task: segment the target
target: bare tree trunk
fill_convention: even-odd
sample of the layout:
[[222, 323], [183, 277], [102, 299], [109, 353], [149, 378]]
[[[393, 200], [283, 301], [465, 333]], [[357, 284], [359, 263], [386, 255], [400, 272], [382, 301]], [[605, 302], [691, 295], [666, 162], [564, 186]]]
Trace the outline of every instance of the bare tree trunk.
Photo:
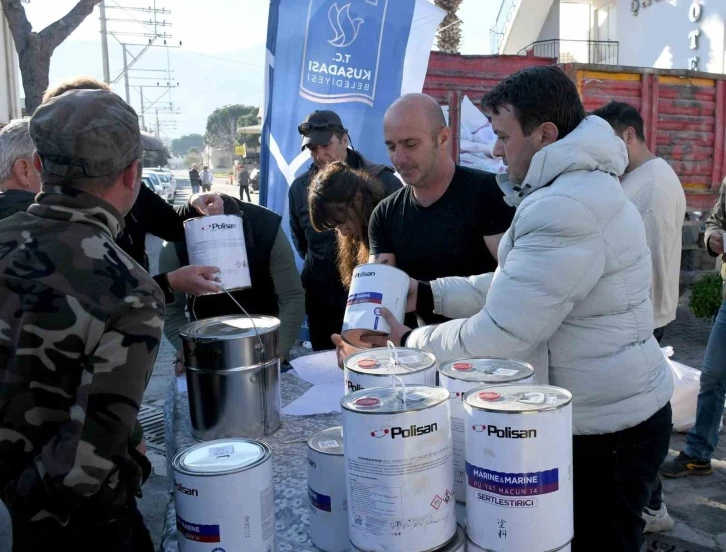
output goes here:
[[434, 0], [435, 4], [442, 9], [446, 10], [447, 14], [439, 26], [439, 32], [437, 38], [437, 46], [440, 51], [447, 53], [459, 53], [461, 37], [461, 26], [460, 21], [456, 14], [463, 0]]
[[31, 116], [41, 102], [43, 95], [49, 84], [49, 76], [50, 60], [54, 51], [86, 18], [102, 0], [80, 0], [65, 16], [48, 26], [39, 33], [33, 31], [20, 0], [0, 0], [6, 18], [17, 50], [25, 94], [25, 105], [27, 114]]

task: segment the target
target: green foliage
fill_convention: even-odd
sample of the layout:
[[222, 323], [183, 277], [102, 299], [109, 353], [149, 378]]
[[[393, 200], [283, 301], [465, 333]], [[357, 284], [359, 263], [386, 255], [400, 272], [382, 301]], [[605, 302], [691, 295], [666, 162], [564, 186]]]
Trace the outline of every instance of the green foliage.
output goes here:
[[145, 151], [143, 155], [143, 166], [151, 168], [152, 167], [163, 167], [167, 166], [170, 156], [168, 151], [165, 146], [164, 150], [156, 151]]
[[199, 165], [200, 171], [202, 167], [202, 155], [197, 151], [193, 151], [194, 149], [193, 147], [185, 157], [184, 163], [185, 167], [190, 168], [195, 163]]
[[723, 301], [722, 290], [723, 283], [720, 274], [705, 275], [693, 285], [691, 291], [690, 307], [695, 316], [702, 319], [711, 320], [717, 313]]
[[204, 146], [204, 137], [200, 134], [189, 134], [191, 135], [186, 135], [172, 141], [171, 146], [171, 150], [174, 155], [182, 157], [186, 155], [191, 148], [196, 148], [199, 152]]
[[222, 150], [232, 150], [238, 142], [237, 129], [241, 119], [245, 124], [241, 126], [247, 126], [258, 123], [256, 117], [258, 112], [258, 108], [253, 106], [247, 106], [236, 104], [217, 108], [208, 118], [205, 137], [205, 142], [209, 144], [213, 147]]

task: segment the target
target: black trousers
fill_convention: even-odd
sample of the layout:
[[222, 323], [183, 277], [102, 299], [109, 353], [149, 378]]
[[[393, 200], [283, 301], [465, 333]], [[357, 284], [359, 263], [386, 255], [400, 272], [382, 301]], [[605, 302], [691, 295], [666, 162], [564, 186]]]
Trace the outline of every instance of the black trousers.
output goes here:
[[250, 195], [249, 186], [244, 186], [240, 185], [240, 190], [239, 195], [241, 200], [243, 201], [243, 192], [245, 192], [247, 196], [247, 201], [251, 203], [251, 199]]
[[335, 348], [330, 338], [332, 334], [341, 332], [342, 324], [345, 311], [345, 303], [344, 298], [341, 302], [333, 303], [329, 301], [331, 295], [325, 295], [311, 290], [306, 292], [306, 313], [308, 317], [308, 323], [311, 343], [314, 351], [330, 350]]
[[[151, 536], [137, 507], [135, 499], [131, 498], [127, 506], [110, 512], [104, 511], [73, 516], [65, 528], [54, 527], [46, 533], [39, 527], [34, 535], [22, 534], [14, 534], [13, 552], [47, 552], [51, 550], [67, 550], [75, 552], [155, 552]], [[14, 523], [14, 531], [18, 527]]]
[[636, 426], [615, 433], [600, 435], [578, 435], [573, 437], [574, 511], [575, 535], [572, 552], [639, 552], [643, 543], [643, 529], [645, 524], [642, 518], [642, 511], [647, 504], [660, 466], [668, 453], [672, 422], [671, 408], [669, 403], [654, 415]]

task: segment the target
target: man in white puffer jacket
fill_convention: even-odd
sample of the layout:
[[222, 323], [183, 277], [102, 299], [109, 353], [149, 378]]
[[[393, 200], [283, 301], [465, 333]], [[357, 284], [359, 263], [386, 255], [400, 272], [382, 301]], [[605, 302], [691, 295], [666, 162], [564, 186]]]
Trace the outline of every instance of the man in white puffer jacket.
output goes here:
[[508, 203], [517, 207], [513, 222], [498, 249], [499, 267], [495, 273], [469, 278], [444, 278], [417, 286], [419, 310], [428, 302], [435, 312], [457, 320], [410, 330], [388, 315], [393, 341], [432, 352], [439, 362], [465, 357], [490, 356], [527, 360], [535, 366], [538, 380], [568, 389], [573, 395], [573, 460], [575, 511], [575, 537], [572, 550], [592, 552], [597, 550], [639, 552], [644, 524], [641, 515], [658, 469], [668, 450], [671, 422], [670, 400], [673, 387], [667, 364], [653, 335], [653, 309], [650, 299], [651, 262], [642, 219], [634, 205], [626, 198], [617, 177], [623, 173], [628, 162], [626, 147], [605, 120], [586, 116], [575, 86], [558, 67], [531, 67], [506, 78], [481, 101], [498, 137], [495, 154], [504, 158], [509, 168], [509, 182], [500, 182]]

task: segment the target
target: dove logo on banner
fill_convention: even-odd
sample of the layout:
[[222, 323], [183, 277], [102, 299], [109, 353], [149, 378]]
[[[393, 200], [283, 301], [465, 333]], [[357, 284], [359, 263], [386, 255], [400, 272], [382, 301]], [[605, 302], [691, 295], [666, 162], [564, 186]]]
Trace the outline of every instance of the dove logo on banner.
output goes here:
[[260, 178], [260, 203], [283, 216], [282, 227], [289, 238], [288, 190], [295, 178], [309, 169], [311, 164], [310, 151], [300, 149], [302, 140], [296, 129], [309, 113], [317, 109], [330, 109], [338, 113], [349, 132], [352, 144], [370, 162], [390, 164], [383, 137], [383, 117], [388, 107], [401, 95], [422, 90], [435, 33], [446, 12], [427, 0], [270, 0], [268, 30]]
[[[375, 0], [367, 2], [332, 3], [327, 10], [323, 9], [329, 3], [325, 0], [314, 0], [310, 2], [307, 22], [300, 88], [300, 95], [312, 101], [327, 103], [337, 103], [350, 101], [361, 102], [373, 107], [381, 57], [382, 40], [389, 0]], [[326, 28], [328, 32], [319, 32]]]

